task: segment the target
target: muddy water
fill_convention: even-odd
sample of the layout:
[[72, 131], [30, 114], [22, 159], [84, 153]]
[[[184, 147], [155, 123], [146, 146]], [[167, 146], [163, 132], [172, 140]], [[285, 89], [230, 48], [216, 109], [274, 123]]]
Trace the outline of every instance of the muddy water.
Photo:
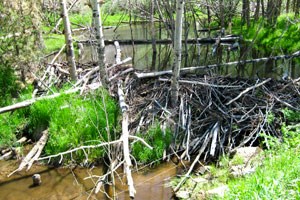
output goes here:
[[[100, 193], [95, 196], [92, 192], [92, 190], [94, 183], [92, 179], [84, 179], [92, 174], [97, 175], [102, 175], [101, 169], [95, 167], [92, 171], [88, 169], [53, 169], [42, 166], [33, 166], [29, 172], [25, 172], [17, 173], [9, 178], [5, 177], [10, 171], [16, 168], [16, 161], [2, 162], [1, 160], [0, 165], [0, 199], [11, 200], [19, 200], [30, 199], [35, 200], [39, 199], [56, 200], [65, 200], [74, 199], [78, 200], [85, 199], [109, 199], [102, 193]], [[135, 183], [135, 187], [137, 191], [136, 195], [136, 199], [141, 199], [145, 200], [155, 199], [159, 200], [170, 199], [172, 196], [172, 191], [168, 184], [169, 179], [175, 175], [176, 175], [176, 166], [171, 163], [165, 163], [154, 169], [141, 170], [132, 174]], [[119, 171], [120, 178], [116, 178], [116, 195], [117, 199], [129, 199], [127, 188], [124, 178], [121, 171]], [[37, 187], [31, 187], [32, 181], [31, 176], [36, 173], [40, 173], [42, 180], [42, 185]]]

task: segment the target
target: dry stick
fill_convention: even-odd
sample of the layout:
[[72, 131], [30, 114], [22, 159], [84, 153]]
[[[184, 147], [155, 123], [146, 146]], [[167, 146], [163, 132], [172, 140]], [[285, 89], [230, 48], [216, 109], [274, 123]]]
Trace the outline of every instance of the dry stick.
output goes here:
[[116, 50], [116, 58], [115, 61], [116, 59], [116, 64], [122, 63], [121, 62], [121, 49], [118, 41], [115, 41], [114, 43]]
[[74, 86], [76, 87], [81, 84], [81, 83], [85, 81], [86, 78], [87, 80], [89, 76], [96, 72], [100, 69], [98, 65], [97, 67], [94, 68], [83, 76], [81, 79], [76, 82]]
[[271, 79], [272, 78], [268, 78], [268, 79], [258, 84], [247, 88], [243, 91], [236, 97], [225, 104], [226, 105], [228, 105], [240, 98], [240, 97], [251, 90], [261, 86], [262, 85], [270, 81]]
[[[178, 80], [179, 83], [184, 83], [191, 84], [200, 85], [212, 87], [221, 88], [240, 88], [243, 86], [237, 85], [238, 86], [224, 85], [219, 85], [211, 84], [204, 82], [195, 81], [183, 80]], [[159, 81], [168, 82], [172, 81], [170, 79], [160, 78], [159, 77]]]
[[129, 192], [129, 196], [132, 198], [134, 198], [136, 191], [134, 187], [133, 179], [131, 174], [131, 170], [130, 168], [132, 165], [130, 157], [129, 148], [129, 141], [128, 120], [128, 111], [127, 113], [128, 107], [125, 102], [124, 93], [122, 90], [121, 85], [122, 82], [120, 81], [119, 80], [118, 87], [119, 102], [122, 113], [122, 119], [123, 117], [122, 124], [122, 129], [123, 149], [123, 154], [125, 162], [124, 165], [124, 169], [127, 176], [127, 181]]
[[89, 149], [98, 148], [104, 146], [116, 144], [122, 142], [122, 139], [117, 139], [119, 140], [115, 140], [110, 142], [106, 142], [95, 145], [81, 146], [67, 151], [63, 152], [57, 154], [44, 157], [39, 158], [36, 160], [43, 160], [50, 159], [58, 157], [61, 157], [67, 154], [71, 154], [72, 153], [80, 150]]
[[131, 57], [127, 57], [127, 58], [123, 60], [119, 63], [115, 64], [110, 67], [106, 69], [108, 71], [120, 65], [122, 65], [126, 63], [127, 62], [131, 61], [133, 59]]
[[[267, 57], [249, 60], [239, 61], [230, 62], [226, 63], [219, 64], [215, 64], [203, 66], [190, 67], [186, 68], [182, 68], [180, 69], [180, 73], [190, 73], [200, 69], [207, 69], [214, 68], [222, 66], [226, 66], [251, 63], [266, 61], [272, 60], [287, 59], [291, 58], [298, 57], [300, 56], [300, 51], [298, 51], [290, 55], [281, 55], [273, 57]], [[170, 76], [172, 74], [172, 70], [167, 70], [165, 71], [156, 72], [144, 73], [135, 73], [138, 78], [147, 78], [154, 77], [158, 76], [165, 75], [169, 74]]]
[[118, 77], [126, 74], [135, 70], [133, 68], [129, 68], [121, 72], [116, 74], [108, 79], [110, 81], [111, 81]]
[[[47, 75], [51, 70], [52, 66], [53, 65], [55, 61], [64, 49], [66, 45], [67, 44], [64, 44], [57, 54], [54, 57], [51, 61], [46, 70], [42, 78], [39, 80], [38, 85], [39, 86], [41, 86], [41, 83], [42, 85]], [[35, 89], [33, 92], [32, 97], [34, 98], [38, 90], [39, 89]], [[47, 85], [46, 87], [49, 89], [49, 88]]]
[[[48, 99], [52, 99], [58, 97], [63, 94], [69, 94], [74, 93], [80, 90], [83, 87], [76, 87], [78, 88], [71, 89], [66, 91], [62, 93], [56, 93], [52, 95], [48, 96], [44, 96], [27, 100], [21, 102], [8, 106], [0, 108], [0, 114], [11, 111], [21, 108], [27, 107], [31, 105], [37, 101]], [[92, 90], [96, 90], [95, 89], [99, 88], [99, 85], [91, 84], [87, 86]]]
[[220, 131], [220, 127], [219, 122], [215, 122], [217, 123], [213, 126], [212, 130], [212, 134], [213, 134], [211, 146], [210, 151], [210, 155], [213, 156], [215, 155], [215, 151], [217, 143], [217, 136], [218, 136]]
[[42, 137], [40, 138], [38, 142], [31, 150], [22, 161], [17, 169], [10, 173], [8, 176], [9, 177], [13, 174], [18, 171], [20, 171], [25, 167], [27, 166], [27, 171], [29, 170], [33, 163], [33, 162], [37, 160], [41, 153], [47, 141], [48, 137], [48, 130], [44, 130], [42, 133]]
[[186, 180], [192, 171], [197, 162], [199, 161], [200, 157], [204, 151], [208, 144], [211, 137], [211, 133], [208, 133], [206, 136], [206, 138], [197, 156], [190, 167], [189, 170], [181, 180], [177, 186], [175, 187], [174, 192], [177, 192], [180, 188], [181, 186]]

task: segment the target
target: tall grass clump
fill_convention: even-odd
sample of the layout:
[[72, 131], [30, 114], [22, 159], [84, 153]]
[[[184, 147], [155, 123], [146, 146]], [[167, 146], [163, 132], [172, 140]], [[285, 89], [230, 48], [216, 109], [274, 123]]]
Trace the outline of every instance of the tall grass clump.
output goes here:
[[[290, 123], [288, 125], [284, 124], [282, 125], [281, 130], [283, 135], [282, 142], [274, 142], [270, 150], [265, 152], [265, 159], [262, 166], [258, 168], [253, 175], [240, 179], [234, 179], [229, 181], [230, 192], [227, 194], [225, 199], [296, 199], [300, 199], [300, 180], [299, 176], [300, 172], [300, 159], [299, 155], [300, 151], [300, 127], [299, 112], [292, 111], [287, 109], [283, 110], [285, 120]], [[276, 137], [274, 140], [278, 140]]]
[[[50, 137], [45, 148], [45, 153], [48, 155], [53, 155], [77, 147], [84, 145], [93, 145], [112, 140], [116, 138], [116, 128], [118, 112], [118, 107], [112, 98], [110, 98], [107, 92], [103, 90], [89, 95], [84, 98], [76, 95], [63, 95], [55, 99], [40, 101], [32, 106], [29, 121], [30, 132], [33, 137], [38, 137], [38, 134], [44, 129], [49, 128]], [[92, 149], [87, 152], [79, 151], [71, 156], [74, 161], [82, 161], [85, 157], [85, 153], [89, 153], [88, 157], [91, 161], [104, 155], [104, 148], [100, 149]]]
[[171, 142], [172, 137], [170, 129], [166, 129], [165, 133], [161, 128], [159, 124], [158, 123], [149, 128], [149, 129], [146, 133], [142, 134], [138, 134], [138, 136], [144, 139], [147, 143], [153, 147], [152, 151], [151, 149], [150, 149], [140, 142], [137, 142], [133, 144], [132, 150], [132, 154], [136, 159], [139, 162], [143, 164], [148, 163], [154, 161], [158, 161], [162, 158], [164, 150], [166, 150], [169, 146]]
[[17, 139], [18, 138], [23, 135], [22, 134], [23, 130], [27, 123], [26, 115], [28, 110], [26, 109], [24, 110], [16, 111], [12, 113], [5, 113], [0, 115], [0, 148], [3, 148], [12, 146]]

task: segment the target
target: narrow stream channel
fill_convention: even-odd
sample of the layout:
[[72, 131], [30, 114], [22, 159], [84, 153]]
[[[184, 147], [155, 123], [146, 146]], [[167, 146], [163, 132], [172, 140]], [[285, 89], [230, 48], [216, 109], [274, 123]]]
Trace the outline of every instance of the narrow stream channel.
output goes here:
[[[110, 199], [100, 192], [95, 196], [91, 191], [94, 185], [93, 181], [85, 178], [93, 174], [98, 175], [102, 174], [101, 169], [96, 167], [92, 170], [81, 168], [77, 168], [72, 170], [67, 168], [47, 168], [49, 167], [35, 165], [27, 172], [23, 172], [17, 173], [8, 178], [5, 176], [17, 167], [17, 161], [0, 161], [0, 199], [7, 200], [23, 200], [27, 199], [34, 200], [68, 200], [72, 199], [76, 200], [87, 199]], [[171, 199], [173, 194], [171, 189], [168, 185], [170, 178], [176, 175], [176, 165], [172, 163], [164, 163], [155, 168], [146, 169], [133, 173], [133, 177], [137, 193], [135, 199], [151, 200], [152, 199], [162, 200], [167, 199]], [[123, 200], [130, 199], [128, 194], [126, 182], [120, 170], [120, 179], [116, 175], [116, 198], [119, 200]], [[37, 187], [32, 187], [32, 174], [39, 173], [42, 179], [42, 184]]]

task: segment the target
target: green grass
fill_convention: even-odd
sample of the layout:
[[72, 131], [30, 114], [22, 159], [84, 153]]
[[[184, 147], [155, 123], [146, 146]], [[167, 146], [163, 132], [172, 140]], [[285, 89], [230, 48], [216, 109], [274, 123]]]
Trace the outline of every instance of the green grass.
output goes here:
[[242, 34], [246, 41], [250, 41], [254, 40], [254, 47], [258, 49], [263, 50], [266, 52], [285, 53], [292, 53], [300, 49], [300, 34], [298, 34], [300, 26], [300, 22], [296, 20], [295, 14], [283, 14], [278, 17], [276, 25], [273, 27], [269, 27], [265, 19], [261, 18], [257, 21], [252, 21], [249, 28], [245, 25], [241, 26], [241, 21], [238, 17], [233, 20], [234, 27], [233, 28], [233, 33], [238, 34]]
[[274, 152], [269, 154], [262, 167], [258, 168], [255, 174], [245, 178], [233, 180], [229, 181], [230, 193], [227, 194], [225, 199], [292, 199], [300, 199], [300, 181], [299, 177], [300, 171], [300, 167], [299, 148], [294, 148], [292, 149], [288, 149], [282, 150], [282, 149], [278, 152]]
[[5, 113], [0, 115], [0, 148], [5, 147], [3, 148], [12, 146], [17, 139], [18, 138], [22, 135], [22, 131], [27, 122], [27, 120], [25, 116], [26, 114], [26, 109], [22, 111], [16, 111], [12, 113]]
[[49, 34], [44, 36], [45, 50], [45, 54], [50, 53], [54, 51], [60, 50], [65, 43], [65, 37], [64, 35], [54, 34]]
[[171, 140], [171, 132], [168, 128], [165, 133], [161, 130], [160, 126], [157, 122], [156, 124], [149, 128], [149, 129], [146, 133], [142, 134], [138, 134], [136, 135], [144, 139], [149, 145], [153, 147], [152, 151], [151, 149], [150, 149], [140, 142], [137, 142], [133, 144], [132, 149], [132, 154], [139, 163], [143, 164], [155, 161], [159, 162], [163, 155], [164, 150], [165, 150], [169, 147]]
[[[281, 130], [283, 134], [283, 142], [271, 142], [271, 150], [265, 152], [266, 158], [261, 167], [259, 167], [253, 175], [237, 179], [229, 179], [228, 186], [229, 184], [230, 191], [224, 199], [296, 199], [300, 199], [300, 159], [299, 155], [300, 151], [300, 130], [299, 117], [300, 112], [295, 112], [284, 108], [283, 112], [286, 119], [293, 124], [286, 126], [288, 125], [283, 124]], [[274, 141], [279, 139], [273, 138]]]
[[[92, 145], [111, 140], [116, 139], [116, 135], [118, 111], [118, 107], [113, 99], [111, 99], [106, 91], [100, 90], [99, 92], [89, 95], [84, 98], [74, 95], [63, 95], [55, 99], [39, 101], [32, 106], [30, 111], [29, 122], [30, 132], [33, 137], [38, 137], [38, 134], [45, 128], [49, 127], [50, 136], [45, 149], [46, 155], [51, 155], [84, 145]], [[104, 149], [92, 149], [87, 152], [89, 154], [88, 158], [92, 161], [103, 156]], [[73, 161], [82, 161], [85, 157], [83, 150], [78, 152], [72, 156]], [[107, 111], [107, 117], [109, 128], [107, 128], [106, 113]]]

